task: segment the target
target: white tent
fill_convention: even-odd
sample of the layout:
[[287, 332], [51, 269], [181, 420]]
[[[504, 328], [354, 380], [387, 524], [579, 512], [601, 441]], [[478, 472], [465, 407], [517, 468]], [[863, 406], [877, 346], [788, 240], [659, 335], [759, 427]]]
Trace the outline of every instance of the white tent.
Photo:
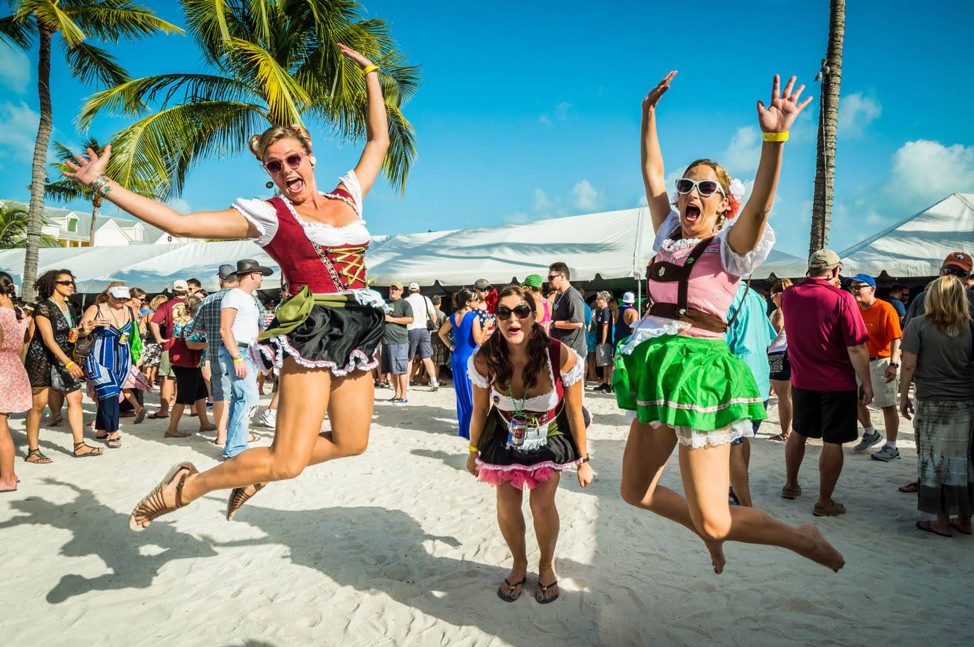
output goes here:
[[[436, 284], [449, 286], [468, 285], [482, 277], [499, 286], [534, 273], [545, 275], [549, 264], [557, 260], [569, 264], [573, 281], [629, 279], [642, 280], [651, 257], [653, 240], [648, 208], [637, 208], [494, 227], [375, 237], [367, 255], [368, 274], [381, 286], [394, 280], [415, 281], [424, 287]], [[241, 258], [252, 258], [278, 271], [277, 265], [259, 247], [248, 241], [101, 248], [41, 249], [39, 274], [50, 269], [69, 268], [76, 275], [80, 292], [98, 292], [112, 280], [121, 280], [152, 293], [166, 289], [177, 278], [198, 277], [208, 290], [216, 287], [215, 268], [222, 263], [232, 263]], [[23, 267], [24, 249], [0, 251], [0, 267], [19, 278]], [[770, 263], [803, 262], [798, 258], [774, 250]], [[280, 278], [272, 277], [264, 285], [276, 285]], [[759, 270], [753, 278], [767, 277], [767, 271]]]

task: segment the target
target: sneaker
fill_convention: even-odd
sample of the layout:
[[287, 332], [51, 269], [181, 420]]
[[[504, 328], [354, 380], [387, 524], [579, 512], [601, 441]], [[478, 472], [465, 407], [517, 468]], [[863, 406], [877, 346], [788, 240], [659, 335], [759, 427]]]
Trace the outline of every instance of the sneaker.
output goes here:
[[260, 423], [264, 426], [270, 428], [275, 428], [276, 424], [277, 410], [273, 409], [267, 409], [262, 415], [260, 419]]
[[871, 458], [881, 461], [886, 462], [896, 459], [900, 459], [900, 455], [898, 448], [886, 445], [880, 450], [872, 454]]
[[856, 453], [861, 453], [883, 440], [883, 436], [877, 431], [872, 435], [863, 435], [861, 441], [852, 449]]
[[434, 392], [438, 391], [439, 387], [439, 385], [437, 381], [431, 381], [430, 386], [430, 392]]
[[392, 404], [395, 405], [405, 405], [409, 402], [405, 399], [401, 398], [396, 398], [392, 400]]

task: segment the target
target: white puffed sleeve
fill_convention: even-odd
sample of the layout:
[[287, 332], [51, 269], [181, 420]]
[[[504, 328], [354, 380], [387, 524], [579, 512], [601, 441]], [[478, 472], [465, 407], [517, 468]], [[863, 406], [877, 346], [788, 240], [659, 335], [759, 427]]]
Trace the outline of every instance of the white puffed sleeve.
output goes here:
[[478, 371], [475, 364], [475, 355], [471, 355], [468, 360], [467, 367], [468, 376], [472, 384], [477, 387], [486, 389], [490, 387], [490, 383], [489, 378]]
[[653, 245], [653, 249], [654, 253], [658, 253], [662, 244], [674, 231], [680, 227], [680, 218], [679, 213], [672, 209], [662, 224], [656, 232], [656, 236]]
[[278, 220], [275, 207], [264, 200], [239, 198], [231, 205], [257, 228], [259, 234], [255, 241], [259, 246], [263, 247], [269, 244], [276, 234], [278, 227]]
[[569, 387], [578, 382], [583, 378], [585, 367], [585, 362], [577, 352], [572, 349], [572, 351], [575, 355], [575, 364], [566, 372], [561, 372], [560, 374], [562, 382], [565, 387]]
[[343, 184], [346, 189], [353, 198], [353, 202], [352, 206], [358, 214], [360, 219], [363, 217], [362, 204], [363, 200], [362, 193], [362, 189], [354, 170], [350, 170], [344, 175], [339, 178], [340, 183]]
[[751, 273], [759, 266], [766, 261], [776, 241], [775, 233], [769, 224], [765, 225], [762, 236], [754, 250], [744, 254], [737, 254], [731, 247], [727, 241], [727, 236], [735, 225], [731, 225], [722, 229], [717, 235], [720, 242], [720, 251], [722, 267], [730, 274], [742, 277]]

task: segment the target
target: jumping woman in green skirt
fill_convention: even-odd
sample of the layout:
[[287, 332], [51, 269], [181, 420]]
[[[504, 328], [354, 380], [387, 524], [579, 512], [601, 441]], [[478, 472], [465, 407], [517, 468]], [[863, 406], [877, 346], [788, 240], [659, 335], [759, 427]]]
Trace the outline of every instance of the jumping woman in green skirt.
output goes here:
[[[799, 102], [804, 86], [796, 88], [793, 76], [781, 92], [779, 77], [774, 78], [771, 105], [756, 104], [764, 141], [751, 199], [741, 209], [744, 187], [714, 161], [703, 159], [691, 163], [676, 184], [676, 196], [671, 204], [664, 181], [665, 173], [656, 130], [656, 106], [677, 72], [670, 72], [643, 101], [642, 148], [643, 176], [656, 237], [654, 258], [648, 269], [648, 293], [654, 304], [648, 314], [633, 326], [633, 334], [618, 345], [613, 385], [620, 407], [636, 412], [623, 458], [622, 497], [629, 503], [678, 522], [700, 536], [710, 552], [716, 573], [724, 568], [723, 542], [727, 540], [782, 546], [837, 571], [845, 564], [842, 556], [811, 523], [793, 529], [752, 508], [728, 506], [730, 442], [753, 434], [752, 421], [767, 417], [762, 403], [768, 395], [760, 393], [747, 366], [731, 354], [724, 340], [728, 311], [739, 282], [767, 258], [776, 238], [767, 224], [790, 126], [812, 98]], [[678, 441], [680, 467], [686, 498], [658, 484], [665, 465]]]

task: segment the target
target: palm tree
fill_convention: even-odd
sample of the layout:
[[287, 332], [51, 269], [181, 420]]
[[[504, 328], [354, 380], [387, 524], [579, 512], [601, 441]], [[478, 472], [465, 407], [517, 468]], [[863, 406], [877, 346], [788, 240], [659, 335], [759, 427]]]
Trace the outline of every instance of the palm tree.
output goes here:
[[181, 0], [189, 30], [214, 73], [167, 74], [128, 81], [93, 95], [82, 109], [78, 123], [84, 128], [103, 110], [113, 114], [144, 114], [150, 104], [157, 109], [118, 133], [113, 140], [113, 154], [106, 174], [123, 184], [134, 178], [166, 199], [180, 194], [191, 166], [207, 158], [222, 157], [246, 151], [249, 137], [271, 125], [303, 124], [305, 115], [325, 123], [339, 140], [351, 141], [365, 135], [366, 98], [364, 80], [357, 66], [339, 53], [336, 45], [339, 41], [363, 53], [382, 67], [381, 76], [389, 122], [391, 144], [383, 172], [401, 192], [415, 154], [414, 131], [399, 109], [419, 87], [418, 68], [406, 65], [383, 20], [360, 18], [361, 6], [356, 0]]
[[[89, 245], [94, 247], [97, 224], [97, 219], [104, 197], [100, 194], [91, 192], [87, 187], [71, 179], [63, 178], [45, 184], [45, 192], [46, 196], [56, 201], [64, 203], [79, 200], [89, 200], [92, 205], [92, 210], [89, 234]], [[59, 173], [68, 168], [64, 163], [68, 161], [75, 161], [76, 151], [56, 141], [52, 143], [59, 163], [51, 165]], [[130, 183], [126, 188], [141, 195], [154, 199], [158, 199], [157, 195], [139, 185]], [[103, 153], [103, 148], [95, 138], [90, 138], [82, 144], [84, 149], [90, 148], [99, 154]]]
[[834, 188], [837, 115], [840, 91], [842, 57], [845, 20], [845, 0], [831, 0], [827, 57], [822, 62], [822, 68], [816, 79], [822, 81], [813, 204], [813, 210], [809, 250], [810, 254], [827, 246], [832, 210]]
[[85, 41], [89, 34], [103, 41], [114, 43], [123, 38], [131, 40], [140, 39], [160, 31], [168, 33], [181, 33], [180, 29], [156, 17], [153, 12], [128, 0], [6, 0], [13, 14], [0, 19], [0, 38], [24, 49], [30, 49], [36, 36], [38, 43], [38, 86], [40, 118], [33, 160], [27, 248], [24, 273], [24, 299], [33, 300], [38, 258], [37, 245], [33, 242], [40, 237], [43, 222], [45, 165], [52, 126], [52, 107], [50, 85], [52, 39], [59, 33], [66, 63], [74, 77], [86, 84], [99, 83], [113, 87], [130, 79], [125, 71], [108, 52]]
[[[0, 202], [0, 249], [13, 249], [27, 247], [29, 218], [28, 211], [22, 207]], [[43, 233], [39, 238], [39, 247], [60, 247], [58, 239]]]

